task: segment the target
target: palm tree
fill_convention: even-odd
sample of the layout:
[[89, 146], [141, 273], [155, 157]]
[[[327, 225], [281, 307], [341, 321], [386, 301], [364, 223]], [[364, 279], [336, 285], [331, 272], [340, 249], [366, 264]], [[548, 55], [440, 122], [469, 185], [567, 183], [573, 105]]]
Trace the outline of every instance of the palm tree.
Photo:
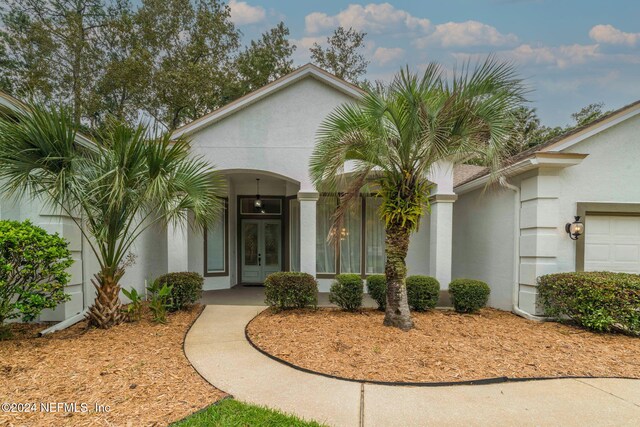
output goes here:
[[57, 206], [77, 224], [98, 261], [100, 270], [96, 273], [92, 282], [97, 292], [94, 304], [89, 308], [88, 315], [91, 324], [103, 328], [108, 328], [122, 321], [119, 295], [120, 287], [119, 282], [131, 261], [130, 248], [141, 233], [155, 224], [177, 223], [187, 220], [189, 210], [192, 226], [203, 227], [215, 220], [223, 207], [219, 196], [224, 186], [220, 177], [207, 162], [200, 158], [190, 156], [188, 142], [183, 139], [172, 141], [168, 133], [149, 138], [149, 128], [142, 126], [132, 128], [114, 121], [109, 122], [98, 135], [94, 144], [79, 144], [72, 116], [65, 110], [48, 110], [32, 102], [24, 111], [0, 115], [0, 177], [7, 195], [37, 197], [52, 205]]
[[380, 214], [385, 223], [386, 237], [386, 258], [387, 302], [384, 324], [407, 330], [413, 327], [406, 295], [406, 258], [411, 232], [416, 229], [423, 214], [428, 211], [429, 183], [426, 176], [436, 162], [447, 161], [456, 164], [472, 159], [497, 171], [502, 163], [513, 131], [514, 112], [524, 101], [525, 90], [512, 65], [499, 62], [491, 57], [472, 68], [467, 63], [449, 79], [441, 67], [434, 63], [429, 65], [421, 78], [407, 70], [402, 70], [388, 86], [380, 85], [366, 90], [366, 94], [357, 102], [340, 106], [327, 117], [318, 130], [316, 146], [310, 161], [310, 174], [318, 191], [341, 192], [341, 201], [334, 217], [334, 228], [339, 225], [348, 205], [357, 198], [365, 186], [371, 185], [382, 200]]

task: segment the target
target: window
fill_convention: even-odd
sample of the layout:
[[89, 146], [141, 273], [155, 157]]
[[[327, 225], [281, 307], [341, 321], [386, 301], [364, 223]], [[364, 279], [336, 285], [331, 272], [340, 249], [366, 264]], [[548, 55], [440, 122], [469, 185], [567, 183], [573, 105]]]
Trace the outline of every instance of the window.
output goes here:
[[228, 263], [227, 256], [228, 224], [227, 202], [225, 199], [224, 207], [224, 211], [220, 214], [219, 219], [205, 230], [205, 276], [228, 275], [227, 268]]
[[241, 214], [260, 215], [280, 215], [282, 212], [282, 201], [279, 199], [261, 199], [262, 204], [262, 208], [256, 208], [255, 205], [256, 198], [244, 198], [244, 197], [240, 199], [241, 207]]
[[296, 199], [289, 200], [290, 218], [290, 271], [300, 271], [300, 202]]
[[342, 229], [340, 233], [340, 273], [352, 273], [361, 274], [361, 247], [362, 241], [361, 237], [362, 211], [362, 207], [361, 198], [354, 201], [345, 214]]
[[365, 197], [353, 203], [345, 214], [343, 225], [339, 231], [339, 242], [328, 241], [333, 216], [337, 206], [338, 198], [334, 196], [323, 196], [317, 201], [316, 246], [316, 266], [318, 274], [329, 275], [344, 273], [367, 275], [384, 273], [385, 261], [385, 228], [384, 223], [379, 214], [381, 200], [375, 197]]
[[365, 272], [367, 275], [374, 274], [383, 274], [385, 265], [385, 228], [384, 223], [380, 216], [379, 210], [381, 205], [381, 199], [374, 197], [366, 197], [365, 220], [365, 229], [366, 243], [365, 252], [366, 256], [365, 261]]
[[316, 218], [316, 267], [317, 273], [326, 274], [331, 274], [336, 273], [336, 247], [334, 243], [329, 241], [328, 237], [331, 230], [332, 218], [337, 205], [337, 197], [320, 197], [317, 203]]

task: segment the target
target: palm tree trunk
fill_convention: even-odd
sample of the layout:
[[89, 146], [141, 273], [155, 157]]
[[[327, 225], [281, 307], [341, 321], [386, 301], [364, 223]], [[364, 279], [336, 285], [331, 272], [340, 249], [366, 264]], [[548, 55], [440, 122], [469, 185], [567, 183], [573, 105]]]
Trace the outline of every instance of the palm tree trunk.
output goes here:
[[103, 329], [107, 329], [120, 323], [125, 319], [121, 309], [121, 303], [119, 297], [120, 289], [119, 280], [123, 274], [118, 270], [114, 275], [104, 270], [95, 275], [91, 282], [96, 289], [97, 293], [94, 303], [89, 309], [87, 317], [90, 325]]
[[409, 243], [410, 230], [401, 224], [397, 223], [387, 225], [385, 242], [386, 248], [386, 261], [385, 270], [387, 285], [387, 302], [384, 321], [384, 326], [390, 326], [399, 328], [406, 331], [414, 327], [410, 314], [407, 297], [406, 282], [406, 259]]

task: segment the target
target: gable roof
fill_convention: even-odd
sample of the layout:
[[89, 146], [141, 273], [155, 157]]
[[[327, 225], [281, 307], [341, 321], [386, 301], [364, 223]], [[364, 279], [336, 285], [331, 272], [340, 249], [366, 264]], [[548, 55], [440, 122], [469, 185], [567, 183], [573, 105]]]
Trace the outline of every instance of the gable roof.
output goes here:
[[[508, 159], [506, 168], [523, 161], [533, 158], [539, 153], [552, 152], [560, 152], [580, 142], [636, 115], [640, 114], [640, 100], [608, 113], [588, 124], [580, 126], [515, 155]], [[454, 184], [454, 188], [484, 177], [489, 174], [489, 168], [483, 168]]]
[[286, 75], [260, 88], [185, 125], [175, 130], [172, 136], [177, 137], [193, 133], [234, 113], [276, 92], [301, 80], [309, 77], [313, 78], [346, 94], [355, 98], [358, 98], [365, 93], [362, 89], [312, 64], [308, 63]]

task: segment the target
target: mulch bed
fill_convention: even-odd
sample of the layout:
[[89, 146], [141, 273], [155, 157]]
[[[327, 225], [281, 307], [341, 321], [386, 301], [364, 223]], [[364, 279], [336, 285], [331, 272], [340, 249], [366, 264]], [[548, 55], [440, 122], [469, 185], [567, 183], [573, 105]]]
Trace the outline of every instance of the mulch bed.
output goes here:
[[[48, 325], [12, 325], [13, 338], [7, 341], [0, 341], [0, 402], [37, 403], [37, 411], [33, 413], [9, 413], [0, 411], [0, 425], [17, 426], [30, 425], [55, 426], [163, 426], [180, 419], [225, 397], [225, 393], [215, 388], [202, 379], [186, 359], [182, 349], [185, 333], [202, 310], [203, 306], [195, 306], [191, 310], [170, 314], [166, 325], [161, 325], [145, 320], [135, 323], [126, 323], [108, 330], [87, 329], [84, 321], [66, 330], [39, 338], [34, 336]], [[46, 413], [41, 411], [40, 402], [77, 403], [77, 411], [81, 411], [80, 404], [87, 403], [89, 412], [68, 412]], [[95, 404], [111, 406], [109, 413], [95, 413]]]
[[425, 313], [412, 313], [416, 328], [405, 332], [382, 325], [384, 313], [376, 310], [364, 310], [358, 313], [348, 313], [332, 309], [286, 311], [277, 313], [266, 309], [247, 326], [247, 335], [258, 348], [291, 364], [317, 372], [349, 379], [389, 382], [457, 382], [499, 377], [521, 378], [575, 376], [614, 377], [627, 377], [640, 378], [640, 339], [616, 334], [597, 334], [569, 325], [533, 322], [501, 310], [483, 309], [477, 314], [462, 315], [451, 311], [436, 310]]

